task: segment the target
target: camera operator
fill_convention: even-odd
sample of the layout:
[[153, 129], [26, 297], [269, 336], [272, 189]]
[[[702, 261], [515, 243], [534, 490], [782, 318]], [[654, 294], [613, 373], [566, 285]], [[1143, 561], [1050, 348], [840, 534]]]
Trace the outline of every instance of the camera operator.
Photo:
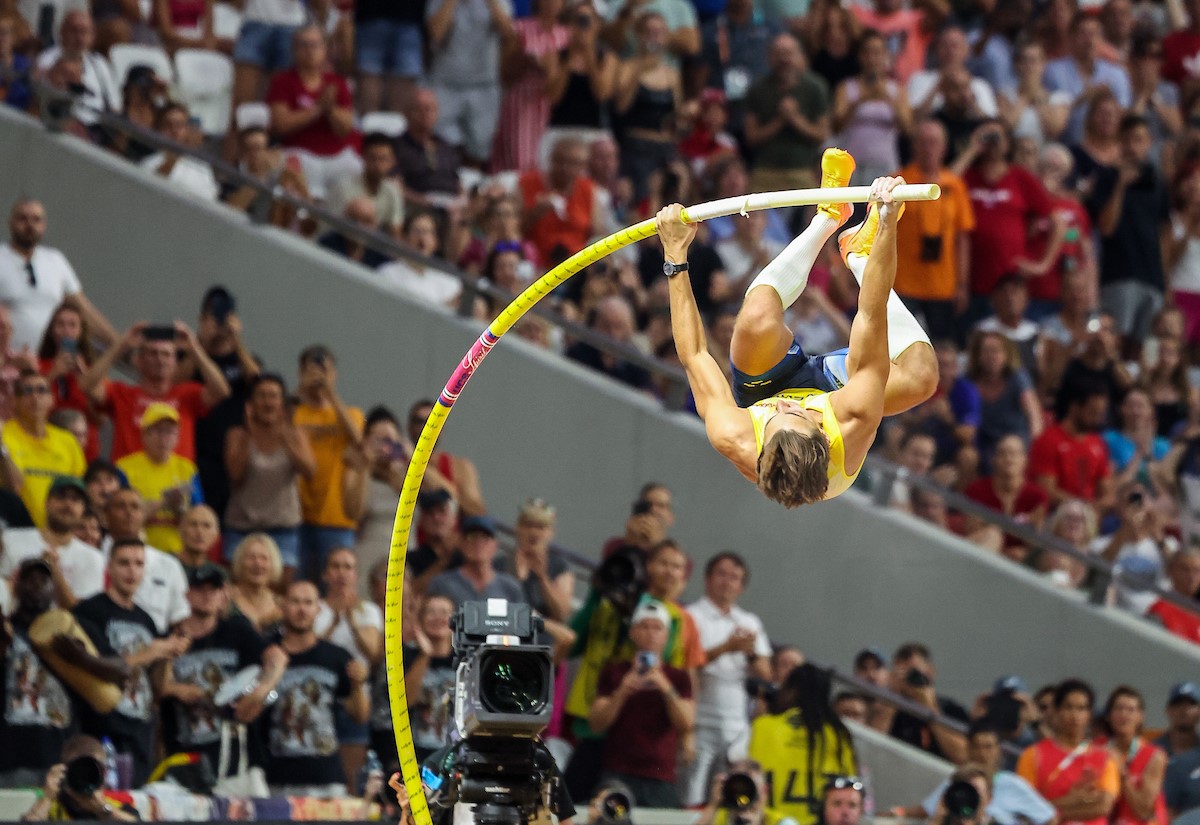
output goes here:
[[[937, 694], [935, 687], [936, 672], [929, 649], [923, 644], [911, 642], [898, 647], [893, 657], [888, 686], [890, 690], [936, 713], [967, 723], [970, 718], [962, 706], [950, 699]], [[878, 703], [872, 718], [872, 726], [902, 741], [956, 764], [966, 761], [966, 739], [962, 734], [938, 724], [930, 724], [884, 703]]]
[[686, 671], [663, 662], [662, 657], [671, 624], [671, 615], [660, 601], [647, 600], [635, 610], [628, 635], [635, 648], [634, 662], [611, 662], [601, 673], [588, 721], [594, 731], [607, 734], [603, 765], [606, 774], [627, 784], [634, 792], [636, 804], [652, 807], [677, 808], [680, 802], [675, 784], [679, 739], [690, 731], [694, 723], [695, 705], [692, 699], [692, 681]]
[[140, 817], [132, 807], [108, 796], [105, 791], [105, 753], [102, 744], [93, 737], [78, 734], [67, 741], [61, 750], [61, 762], [51, 767], [45, 778], [42, 797], [21, 818], [26, 821], [73, 820], [138, 821]]
[[730, 764], [730, 773], [716, 775], [711, 784], [709, 796], [694, 825], [797, 825], [794, 820], [766, 807], [768, 795], [765, 778], [760, 765], [749, 759]]
[[991, 800], [991, 775], [983, 766], [967, 762], [955, 771], [937, 804], [930, 821], [935, 825], [995, 825], [987, 811]]
[[[1019, 751], [1034, 743], [1039, 737], [1036, 727], [1040, 714], [1024, 680], [1020, 676], [1008, 675], [997, 679], [991, 692], [978, 696], [971, 710], [972, 720], [986, 719], [988, 724], [999, 734], [1001, 744], [1009, 743]], [[1005, 756], [1002, 761], [1002, 767], [1009, 769], [1015, 767], [1016, 758]], [[969, 761], [981, 761], [968, 756]]]

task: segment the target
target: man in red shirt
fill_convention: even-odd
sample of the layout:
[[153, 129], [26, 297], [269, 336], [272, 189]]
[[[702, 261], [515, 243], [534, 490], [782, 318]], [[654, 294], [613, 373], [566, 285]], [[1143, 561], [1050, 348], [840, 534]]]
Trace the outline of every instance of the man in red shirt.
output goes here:
[[[990, 120], [978, 128], [952, 168], [956, 173], [965, 168], [962, 177], [967, 187], [975, 218], [975, 227], [971, 235], [970, 284], [971, 299], [969, 315], [975, 321], [989, 314], [988, 296], [1003, 276], [1016, 272], [1029, 278], [1048, 271], [1059, 246], [1062, 230], [1054, 216], [1054, 204], [1044, 187], [1032, 173], [1008, 161], [1012, 138], [999, 120]], [[1052, 220], [1057, 237], [1052, 237], [1046, 248], [1046, 260], [1032, 261], [1028, 242], [1030, 226], [1040, 219]]]
[[1058, 229], [1052, 219], [1044, 219], [1034, 226], [1029, 255], [1036, 260], [1049, 260], [1050, 266], [1046, 272], [1034, 275], [1029, 282], [1030, 307], [1029, 318], [1040, 319], [1055, 312], [1061, 299], [1063, 274], [1082, 270], [1093, 301], [1098, 295], [1096, 257], [1092, 242], [1092, 223], [1075, 190], [1067, 186], [1074, 164], [1072, 154], [1060, 144], [1050, 144], [1043, 147], [1038, 162], [1038, 169], [1042, 182], [1051, 198], [1057, 222], [1062, 228], [1062, 241], [1057, 251], [1050, 249], [1050, 244]]
[[1196, 0], [1187, 0], [1184, 4], [1188, 18], [1188, 26], [1167, 35], [1163, 40], [1164, 62], [1162, 70], [1163, 77], [1169, 81], [1181, 86], [1200, 78], [1200, 2]]
[[540, 264], [545, 267], [555, 265], [583, 248], [591, 237], [598, 234], [597, 222], [602, 210], [598, 209], [598, 189], [587, 175], [588, 152], [584, 143], [576, 138], [564, 138], [553, 146], [547, 172], [533, 170], [524, 174], [519, 182], [525, 213], [525, 236], [536, 248]]
[[1113, 490], [1112, 468], [1106, 444], [1099, 434], [1106, 422], [1108, 410], [1108, 393], [1101, 388], [1090, 388], [1067, 402], [1066, 412], [1061, 423], [1051, 423], [1032, 444], [1030, 452], [1030, 477], [1048, 494], [1051, 505], [1055, 507], [1069, 498], [1078, 498], [1093, 504], [1101, 514], [1113, 504]]
[[[152, 402], [165, 402], [179, 413], [180, 436], [175, 452], [191, 460], [195, 457], [194, 428], [196, 419], [202, 416], [213, 406], [230, 395], [231, 390], [222, 372], [206, 353], [191, 329], [179, 320], [171, 327], [153, 327], [145, 323], [135, 324], [82, 375], [81, 385], [98, 407], [113, 419], [112, 461], [142, 449], [140, 423], [142, 415]], [[131, 353], [139, 376], [138, 384], [105, 380], [116, 361]], [[190, 354], [204, 383], [176, 380], [178, 362], [177, 347], [181, 347]]]
[[321, 200], [336, 180], [358, 177], [362, 170], [362, 162], [354, 147], [352, 94], [344, 78], [327, 70], [327, 51], [324, 34], [317, 25], [308, 25], [297, 30], [293, 36], [294, 67], [276, 74], [271, 80], [266, 99], [270, 107], [270, 131], [301, 162], [312, 196]]
[[[1167, 573], [1175, 593], [1186, 598], [1195, 599], [1200, 588], [1200, 551], [1193, 548], [1186, 548], [1178, 551], [1172, 556], [1167, 565]], [[1147, 616], [1157, 619], [1169, 632], [1200, 645], [1200, 615], [1159, 598], [1147, 611]]]

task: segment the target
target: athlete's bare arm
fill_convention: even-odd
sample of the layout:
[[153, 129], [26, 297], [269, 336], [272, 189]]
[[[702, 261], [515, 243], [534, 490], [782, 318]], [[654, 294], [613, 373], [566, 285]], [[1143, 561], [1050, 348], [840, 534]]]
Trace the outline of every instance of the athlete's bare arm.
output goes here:
[[[705, 423], [707, 436], [715, 449], [730, 460], [750, 480], [757, 480], [754, 435], [749, 413], [737, 407], [724, 374], [708, 350], [704, 325], [697, 307], [688, 272], [681, 272], [669, 278], [672, 331], [678, 355], [687, 375], [698, 413]], [[672, 204], [660, 210], [655, 221], [667, 262], [679, 264], [686, 263], [688, 249], [696, 233], [696, 226], [682, 222], [680, 204]]]
[[872, 199], [880, 201], [879, 227], [864, 270], [857, 311], [852, 325], [846, 363], [849, 380], [844, 387], [830, 394], [830, 400], [841, 426], [845, 452], [845, 467], [851, 472], [859, 467], [874, 439], [884, 412], [884, 393], [891, 367], [888, 339], [887, 302], [894, 283], [897, 266], [896, 233], [899, 205], [892, 201], [892, 188], [905, 182], [898, 178], [879, 178], [872, 186]]

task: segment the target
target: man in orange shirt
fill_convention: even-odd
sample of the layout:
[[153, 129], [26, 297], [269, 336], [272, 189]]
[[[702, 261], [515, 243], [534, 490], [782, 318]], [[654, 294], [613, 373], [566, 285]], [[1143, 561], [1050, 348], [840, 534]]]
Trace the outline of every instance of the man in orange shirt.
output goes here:
[[603, 212], [598, 206], [599, 189], [587, 175], [588, 151], [584, 143], [577, 138], [564, 138], [556, 143], [552, 150], [547, 171], [533, 170], [521, 176], [520, 187], [525, 213], [524, 234], [537, 250], [540, 266], [549, 268], [584, 248], [589, 239], [600, 233], [596, 225]]
[[958, 339], [959, 316], [966, 310], [969, 298], [969, 234], [975, 227], [974, 214], [964, 181], [943, 166], [947, 150], [947, 134], [941, 123], [931, 119], [917, 123], [913, 135], [913, 162], [898, 172], [899, 176], [912, 183], [938, 183], [942, 190], [938, 200], [908, 203], [907, 219], [897, 225], [897, 256], [906, 264], [897, 270], [894, 289], [917, 316], [923, 318], [925, 327], [933, 340]]
[[359, 449], [362, 440], [364, 417], [360, 409], [346, 405], [336, 392], [336, 364], [333, 354], [323, 345], [307, 347], [300, 355], [299, 403], [293, 413], [293, 424], [307, 436], [316, 460], [316, 470], [312, 475], [299, 481], [302, 516], [300, 536], [300, 575], [310, 581], [317, 581], [328, 553], [338, 547], [354, 547], [356, 521], [346, 514], [343, 499], [343, 477], [346, 468], [344, 456], [348, 448]]

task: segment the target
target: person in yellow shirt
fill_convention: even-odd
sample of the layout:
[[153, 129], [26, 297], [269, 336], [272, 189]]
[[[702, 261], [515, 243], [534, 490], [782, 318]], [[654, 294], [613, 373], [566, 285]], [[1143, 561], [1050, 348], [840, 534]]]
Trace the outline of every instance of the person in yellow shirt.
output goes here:
[[191, 506], [203, 502], [195, 463], [175, 452], [180, 438], [180, 416], [173, 406], [156, 401], [147, 407], [139, 422], [143, 449], [125, 456], [117, 462], [117, 467], [126, 477], [130, 487], [142, 496], [146, 516], [145, 533], [147, 544], [166, 552], [178, 555], [183, 545], [179, 530], [182, 519]]
[[47, 423], [54, 402], [47, 379], [36, 372], [28, 370], [21, 373], [15, 387], [14, 417], [3, 425], [0, 436], [9, 458], [20, 474], [18, 491], [36, 526], [43, 529], [46, 525], [45, 500], [51, 484], [57, 476], [81, 477], [86, 469], [86, 461], [78, 442], [71, 433]]

